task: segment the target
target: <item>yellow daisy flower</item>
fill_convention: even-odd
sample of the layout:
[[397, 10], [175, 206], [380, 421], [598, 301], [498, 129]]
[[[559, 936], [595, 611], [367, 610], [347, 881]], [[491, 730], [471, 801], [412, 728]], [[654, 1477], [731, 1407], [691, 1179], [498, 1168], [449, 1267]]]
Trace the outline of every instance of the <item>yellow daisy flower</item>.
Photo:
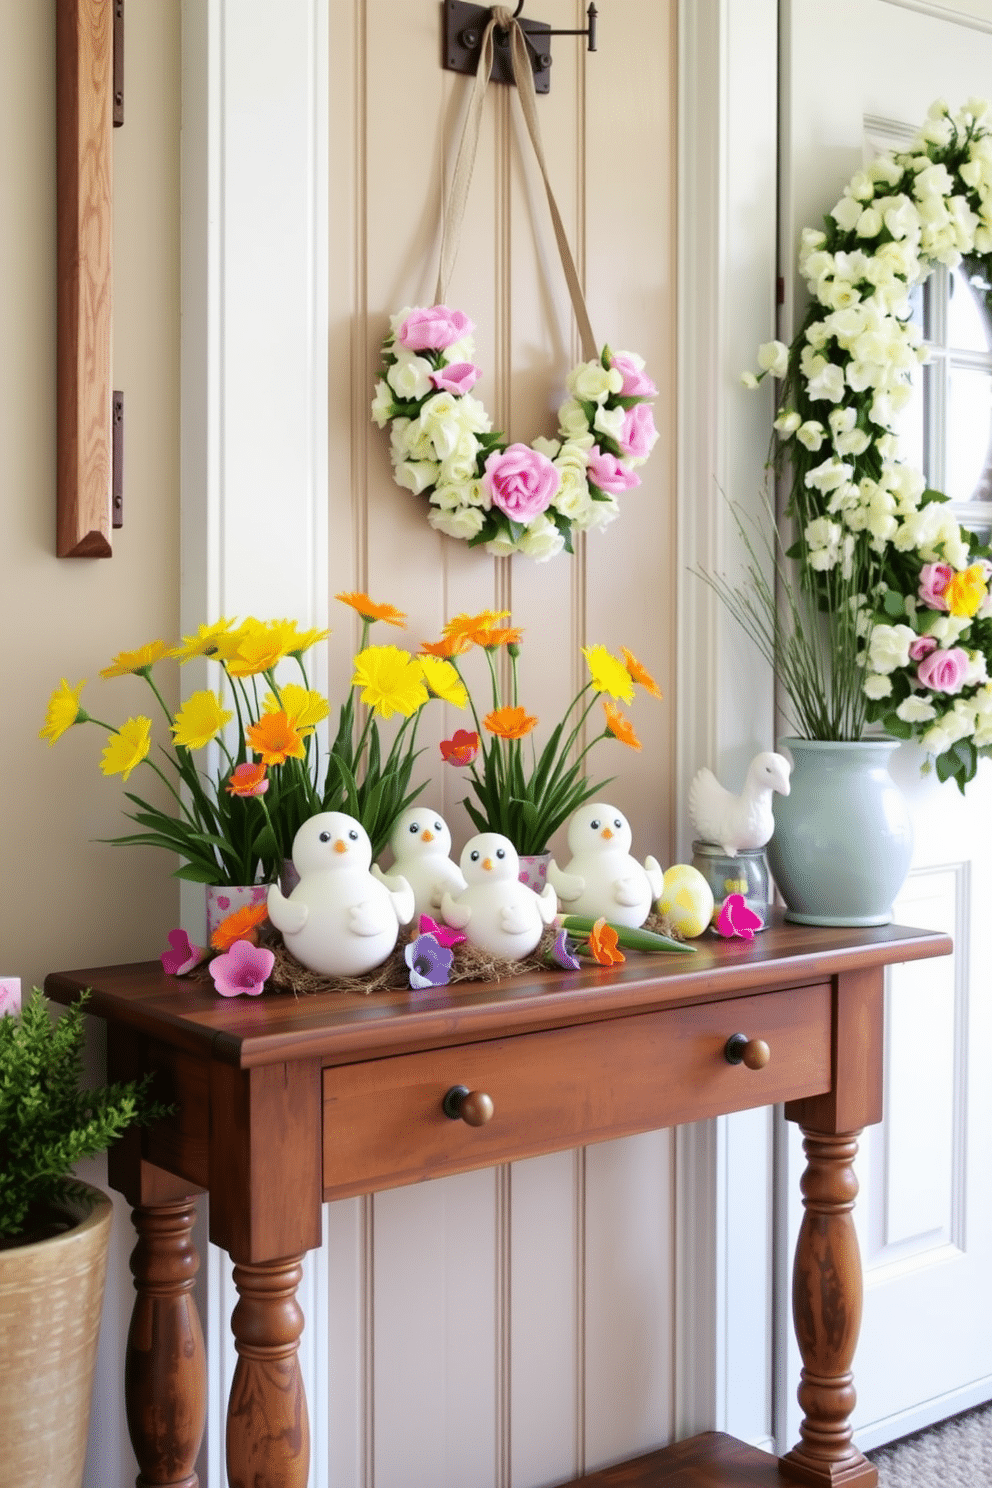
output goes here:
[[233, 712], [222, 707], [221, 701], [213, 691], [206, 690], [193, 693], [177, 713], [172, 728], [175, 745], [191, 749], [202, 748], [213, 739], [233, 717]]
[[264, 623], [249, 618], [245, 623], [234, 654], [227, 658], [227, 668], [231, 676], [242, 677], [257, 675], [274, 669], [283, 658], [289, 654], [294, 643], [294, 628], [286, 621], [275, 621]]
[[171, 654], [171, 649], [163, 640], [156, 640], [133, 651], [118, 653], [111, 664], [100, 672], [101, 677], [108, 679], [130, 674], [140, 674], [145, 672], [157, 661]]
[[295, 621], [288, 621], [286, 625], [289, 639], [287, 644], [288, 654], [298, 657], [317, 643], [327, 638], [330, 634], [330, 630], [314, 628], [299, 632]]
[[192, 659], [203, 656], [212, 657], [218, 653], [220, 639], [227, 636], [234, 621], [223, 617], [210, 625], [201, 625], [195, 635], [183, 637], [182, 644], [173, 649], [170, 654], [182, 664]]
[[954, 574], [942, 594], [951, 616], [973, 618], [987, 596], [988, 592], [982, 565], [976, 564]]
[[149, 753], [151, 720], [144, 716], [137, 716], [126, 721], [115, 734], [111, 735], [104, 750], [100, 767], [103, 775], [121, 774], [125, 783], [131, 772]]
[[468, 701], [468, 693], [456, 669], [449, 661], [425, 654], [418, 658], [427, 686], [432, 694], [444, 701], [463, 709]]
[[88, 716], [79, 703], [79, 697], [86, 680], [80, 682], [74, 689], [64, 677], [58, 688], [52, 693], [47, 706], [45, 723], [39, 734], [39, 738], [46, 738], [51, 746], [71, 727], [78, 722], [86, 721]]
[[632, 703], [634, 697], [633, 682], [627, 668], [601, 644], [581, 650], [589, 668], [592, 685], [596, 691], [609, 693], [614, 699], [621, 700], [628, 704]]
[[329, 715], [330, 705], [326, 698], [317, 691], [307, 689], [298, 684], [289, 683], [280, 685], [280, 699], [270, 692], [266, 695], [263, 705], [265, 713], [284, 711], [292, 724], [298, 728], [311, 728]]
[[362, 688], [361, 701], [386, 720], [398, 711], [409, 718], [428, 700], [421, 661], [395, 646], [371, 646], [356, 654], [352, 685]]

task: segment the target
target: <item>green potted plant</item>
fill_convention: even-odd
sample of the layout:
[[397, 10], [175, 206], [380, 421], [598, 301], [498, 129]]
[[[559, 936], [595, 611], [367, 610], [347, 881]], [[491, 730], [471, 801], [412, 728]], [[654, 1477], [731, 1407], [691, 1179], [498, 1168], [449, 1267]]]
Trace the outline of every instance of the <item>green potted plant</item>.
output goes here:
[[0, 1016], [0, 1359], [0, 1419], [4, 1424], [4, 1467], [7, 1481], [57, 1488], [80, 1488], [84, 1466], [91, 1390], [102, 1306], [112, 1209], [108, 1195], [72, 1177], [76, 1162], [104, 1150], [132, 1124], [150, 1121], [165, 1111], [150, 1098], [146, 1081], [86, 1088], [82, 1078], [84, 993], [60, 1019], [52, 1019], [44, 994], [35, 989], [19, 1014]]

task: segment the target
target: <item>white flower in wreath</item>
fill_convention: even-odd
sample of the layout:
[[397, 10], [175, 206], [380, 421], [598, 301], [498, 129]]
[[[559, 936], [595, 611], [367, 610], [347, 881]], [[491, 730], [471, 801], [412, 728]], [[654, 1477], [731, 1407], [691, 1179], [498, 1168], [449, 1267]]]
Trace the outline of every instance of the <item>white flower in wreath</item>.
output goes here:
[[908, 665], [910, 653], [909, 649], [916, 637], [916, 633], [911, 627], [901, 624], [893, 626], [884, 624], [876, 624], [871, 633], [868, 649], [867, 664], [871, 671], [884, 674], [889, 674]]
[[479, 506], [459, 506], [447, 511], [431, 504], [428, 514], [428, 520], [432, 528], [449, 536], [467, 541], [478, 535], [482, 528], [485, 518], [484, 513]]
[[[921, 695], [914, 693], [901, 702], [896, 710], [897, 717], [904, 722], [914, 725], [932, 721], [936, 716], [936, 709], [931, 701]], [[989, 720], [992, 722], [992, 713]]]
[[431, 375], [433, 368], [431, 363], [422, 357], [411, 353], [402, 348], [397, 348], [394, 352], [397, 361], [387, 370], [386, 379], [400, 400], [405, 401], [415, 401], [427, 396], [432, 390]]
[[403, 461], [394, 466], [394, 478], [398, 484], [416, 494], [420, 494], [435, 484], [439, 473], [439, 465], [432, 461]]
[[592, 497], [584, 470], [570, 464], [561, 465], [556, 461], [561, 473], [561, 484], [552, 504], [555, 510], [570, 521], [579, 530], [585, 530], [594, 525], [596, 521], [595, 509], [598, 504]]
[[826, 430], [823, 424], [815, 420], [807, 420], [800, 425], [796, 433], [796, 439], [812, 452], [817, 452], [821, 447], [826, 436]]
[[374, 421], [380, 429], [384, 428], [389, 421], [395, 398], [392, 390], [383, 378], [376, 382], [375, 395], [371, 407], [372, 416]]
[[429, 432], [425, 430], [419, 420], [398, 418], [393, 421], [390, 439], [393, 461], [397, 464], [407, 461], [427, 461], [436, 462], [436, 453]]
[[604, 368], [600, 361], [589, 361], [581, 364], [572, 370], [566, 379], [566, 388], [576, 400], [602, 404], [611, 393], [618, 394], [623, 388], [623, 375], [616, 367]]
[[619, 443], [623, 436], [626, 417], [626, 410], [619, 406], [613, 409], [609, 409], [601, 405], [596, 410], [593, 422], [593, 429]]
[[444, 484], [459, 485], [473, 482], [476, 474], [478, 455], [480, 446], [473, 433], [462, 432], [457, 435], [456, 442], [450, 455], [441, 461], [440, 468], [439, 482]]
[[564, 549], [564, 537], [554, 522], [542, 513], [533, 519], [519, 541], [519, 551], [539, 562], [546, 561]]
[[880, 700], [892, 694], [892, 681], [890, 676], [878, 673], [871, 673], [864, 679], [863, 690], [866, 696], [873, 700]]
[[435, 487], [430, 496], [431, 503], [444, 510], [453, 511], [461, 507], [479, 507], [484, 511], [489, 509], [490, 498], [480, 479], [468, 479], [461, 481], [446, 481], [442, 472]]
[[577, 438], [589, 433], [589, 423], [581, 403], [574, 399], [567, 399], [560, 405], [558, 413], [558, 425], [559, 431], [566, 440]]

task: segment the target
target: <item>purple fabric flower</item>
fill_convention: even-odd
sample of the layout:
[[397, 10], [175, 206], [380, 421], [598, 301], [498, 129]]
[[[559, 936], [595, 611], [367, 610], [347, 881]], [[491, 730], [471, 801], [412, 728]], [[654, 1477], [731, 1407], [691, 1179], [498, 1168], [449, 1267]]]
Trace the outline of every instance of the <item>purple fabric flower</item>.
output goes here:
[[249, 940], [239, 940], [234, 942], [227, 952], [214, 958], [209, 967], [218, 993], [226, 998], [244, 994], [256, 996], [262, 992], [265, 980], [272, 971], [275, 957], [271, 950], [253, 945]]
[[762, 918], [747, 906], [743, 896], [739, 892], [728, 895], [721, 908], [716, 927], [719, 934], [725, 938], [740, 937], [749, 940], [753, 939], [755, 931], [761, 929], [763, 925]]
[[581, 966], [581, 962], [573, 952], [569, 938], [568, 931], [564, 928], [560, 928], [556, 934], [554, 944], [550, 953], [553, 963], [565, 970], [578, 970]]
[[467, 937], [459, 931], [445, 925], [439, 924], [426, 914], [421, 914], [419, 921], [419, 931], [421, 935], [432, 935], [442, 947], [450, 947], [466, 941]]
[[405, 959], [410, 971], [410, 986], [415, 989], [447, 985], [454, 952], [448, 946], [443, 946], [434, 934], [420, 934], [415, 941], [409, 942], [405, 949]]
[[480, 376], [480, 369], [470, 362], [459, 362], [450, 364], [430, 374], [430, 380], [435, 388], [458, 395], [463, 395], [470, 391]]
[[167, 933], [170, 949], [162, 953], [160, 958], [163, 968], [168, 975], [180, 976], [188, 972], [201, 963], [207, 954], [206, 950], [192, 944], [186, 932], [180, 928], [176, 928]]
[[399, 328], [396, 338], [400, 345], [413, 352], [425, 350], [442, 350], [459, 341], [474, 329], [474, 324], [461, 310], [455, 310], [443, 305], [437, 305], [432, 307], [413, 309]]
[[641, 485], [640, 478], [635, 471], [623, 465], [619, 459], [611, 454], [601, 452], [597, 444], [590, 449], [588, 456], [588, 481], [606, 494], [618, 494]]

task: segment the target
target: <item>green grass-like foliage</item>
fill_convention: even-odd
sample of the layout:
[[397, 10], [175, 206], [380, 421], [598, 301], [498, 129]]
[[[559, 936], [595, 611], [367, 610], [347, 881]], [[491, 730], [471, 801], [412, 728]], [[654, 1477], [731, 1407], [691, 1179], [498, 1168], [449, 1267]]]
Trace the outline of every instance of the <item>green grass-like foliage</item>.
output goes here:
[[149, 1075], [142, 1080], [87, 1089], [81, 1084], [85, 1035], [83, 1009], [89, 993], [84, 991], [61, 1018], [53, 1019], [44, 994], [36, 988], [25, 1002], [19, 1016], [0, 1016], [0, 1238], [21, 1234], [30, 1215], [55, 1203], [76, 1162], [105, 1150], [133, 1123], [145, 1124], [167, 1112], [148, 1096]]

